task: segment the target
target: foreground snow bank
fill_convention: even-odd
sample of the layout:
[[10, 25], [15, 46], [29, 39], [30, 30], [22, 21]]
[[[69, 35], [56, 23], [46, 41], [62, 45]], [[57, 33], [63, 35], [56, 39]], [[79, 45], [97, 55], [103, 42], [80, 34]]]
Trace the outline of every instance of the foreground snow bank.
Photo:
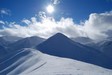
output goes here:
[[0, 75], [19, 75], [17, 74], [22, 75], [110, 75], [112, 74], [112, 70], [106, 69], [101, 67], [86, 63], [79, 61], [74, 60], [65, 58], [63, 58], [52, 56], [45, 54], [42, 53], [37, 50], [26, 48], [28, 49], [23, 49], [19, 51], [17, 51], [13, 54], [11, 55], [13, 56], [9, 55], [11, 56], [7, 59], [3, 58], [6, 59], [2, 62], [0, 62]]

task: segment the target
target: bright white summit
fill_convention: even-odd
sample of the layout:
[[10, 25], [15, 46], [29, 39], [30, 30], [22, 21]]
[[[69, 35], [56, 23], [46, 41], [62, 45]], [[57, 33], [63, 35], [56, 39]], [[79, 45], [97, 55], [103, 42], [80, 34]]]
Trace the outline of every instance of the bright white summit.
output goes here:
[[46, 8], [48, 13], [53, 13], [54, 11], [54, 7], [52, 5], [48, 5], [47, 8]]

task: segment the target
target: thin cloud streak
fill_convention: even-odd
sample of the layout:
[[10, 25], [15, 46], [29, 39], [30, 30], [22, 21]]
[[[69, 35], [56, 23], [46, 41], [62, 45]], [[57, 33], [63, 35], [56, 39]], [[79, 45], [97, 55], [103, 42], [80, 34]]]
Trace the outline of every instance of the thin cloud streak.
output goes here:
[[4, 17], [4, 15], [11, 16], [11, 11], [10, 10], [5, 8], [6, 9], [1, 9], [0, 12], [1, 17]]
[[60, 3], [60, 0], [51, 0], [54, 5], [55, 5]]

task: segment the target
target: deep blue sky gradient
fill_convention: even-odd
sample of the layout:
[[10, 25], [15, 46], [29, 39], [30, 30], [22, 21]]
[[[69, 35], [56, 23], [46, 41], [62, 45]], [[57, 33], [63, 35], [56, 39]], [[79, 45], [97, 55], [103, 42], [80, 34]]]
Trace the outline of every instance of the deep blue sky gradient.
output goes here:
[[[62, 17], [69, 17], [73, 18], [75, 22], [79, 23], [82, 19], [82, 21], [86, 19], [88, 19], [89, 15], [92, 13], [100, 13], [108, 11], [111, 11], [112, 9], [112, 0], [60, 0], [60, 4], [55, 5], [55, 12], [53, 14], [54, 18], [59, 19]], [[51, 3], [51, 0], [0, 0], [0, 9], [9, 9], [11, 12], [11, 16], [8, 16], [4, 15], [4, 17], [1, 17], [0, 15], [0, 20], [11, 22], [13, 21], [18, 22], [19, 22], [23, 19], [25, 19], [23, 18], [29, 19], [36, 14], [38, 14], [39, 11], [45, 11], [46, 6]]]

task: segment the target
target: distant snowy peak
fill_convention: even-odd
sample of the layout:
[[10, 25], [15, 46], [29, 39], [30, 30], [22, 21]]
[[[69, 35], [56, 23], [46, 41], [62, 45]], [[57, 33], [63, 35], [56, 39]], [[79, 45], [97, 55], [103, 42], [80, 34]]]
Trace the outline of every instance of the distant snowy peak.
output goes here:
[[1, 37], [0, 38], [1, 38], [5, 40], [6, 41], [10, 42], [14, 42], [19, 40], [23, 38], [22, 37], [14, 36], [3, 36]]
[[54, 35], [47, 39], [47, 41], [51, 42], [50, 41], [50, 39], [53, 43], [53, 41], [57, 42], [55, 41], [60, 42], [58, 40], [65, 42], [63, 41], [67, 40], [65, 41], [70, 41], [68, 40], [69, 38], [68, 37], [61, 33], [58, 33]]
[[101, 45], [99, 46], [100, 50], [101, 51], [108, 56], [112, 58], [112, 40], [107, 40], [109, 41], [105, 41], [99, 44]]
[[0, 45], [3, 46], [8, 46], [6, 45], [10, 44], [10, 42], [5, 40], [3, 37], [0, 37]]
[[76, 38], [70, 38], [74, 41], [82, 44], [86, 44], [85, 45], [90, 43], [94, 43], [94, 40], [91, 39], [86, 37], [78, 37]]
[[4, 46], [8, 46], [9, 44], [13, 43], [18, 40], [23, 39], [21, 37], [11, 36], [3, 36], [1, 37], [0, 38], [0, 45]]
[[34, 47], [39, 44], [43, 42], [45, 39], [35, 36], [31, 37], [24, 38], [13, 43], [9, 45], [8, 49], [9, 47], [9, 50], [13, 51], [11, 50], [18, 50], [24, 48], [30, 48]]
[[55, 34], [53, 37], [57, 37], [56, 38], [60, 37], [67, 38], [64, 34], [60, 33]]
[[18, 44], [19, 44], [19, 43], [28, 45], [30, 46], [28, 47], [37, 45], [41, 43], [42, 43], [45, 39], [35, 36], [31, 36], [33, 37], [28, 37], [17, 41], [17, 42], [14, 43]]
[[[45, 42], [45, 39], [40, 37], [34, 36], [30, 37], [28, 37], [20, 40], [16, 42], [18, 44], [19, 43], [26, 44], [26, 46], [29, 45], [29, 48], [33, 46], [35, 46], [43, 42], [44, 40]], [[22, 42], [23, 42], [24, 43], [22, 43]]]
[[109, 37], [99, 42], [95, 43], [94, 42], [92, 43], [93, 42], [85, 44], [86, 45], [90, 47], [94, 48], [106, 55], [106, 56], [111, 57], [112, 60], [112, 37]]

